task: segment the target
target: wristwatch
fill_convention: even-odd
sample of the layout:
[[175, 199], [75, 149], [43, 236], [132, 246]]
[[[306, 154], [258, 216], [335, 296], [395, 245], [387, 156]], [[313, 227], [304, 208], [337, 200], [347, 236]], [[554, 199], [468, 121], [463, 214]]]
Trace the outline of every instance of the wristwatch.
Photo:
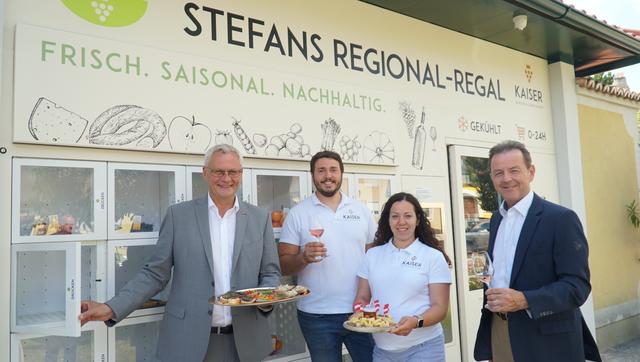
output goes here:
[[424, 326], [424, 322], [423, 317], [418, 315], [414, 315], [413, 318], [414, 316], [417, 320], [417, 327], [415, 328], [422, 328]]

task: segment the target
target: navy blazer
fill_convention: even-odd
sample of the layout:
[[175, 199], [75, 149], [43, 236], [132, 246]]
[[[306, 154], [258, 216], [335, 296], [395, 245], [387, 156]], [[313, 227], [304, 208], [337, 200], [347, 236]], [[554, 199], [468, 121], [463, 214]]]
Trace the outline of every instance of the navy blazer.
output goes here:
[[[588, 262], [588, 245], [579, 219], [574, 211], [545, 200], [534, 194], [533, 201], [526, 217], [519, 237], [514, 259], [510, 283], [510, 288], [523, 292], [527, 300], [531, 316], [524, 310], [508, 313], [509, 334], [514, 360], [518, 362], [582, 362], [586, 360], [601, 361], [597, 346], [583, 318], [579, 308], [586, 300], [591, 290]], [[488, 360], [492, 358], [491, 343], [491, 333], [492, 313], [483, 307], [474, 352], [475, 360]], [[498, 228], [502, 219], [500, 212], [494, 212], [490, 222], [489, 255], [493, 256], [493, 249]], [[484, 296], [483, 306], [487, 303]]]

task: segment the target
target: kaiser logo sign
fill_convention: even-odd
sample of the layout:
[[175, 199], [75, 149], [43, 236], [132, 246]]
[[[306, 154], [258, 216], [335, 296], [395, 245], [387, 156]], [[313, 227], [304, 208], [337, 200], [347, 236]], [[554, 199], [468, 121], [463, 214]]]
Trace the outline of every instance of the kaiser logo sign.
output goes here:
[[525, 77], [526, 77], [529, 84], [530, 84], [533, 76], [533, 71], [531, 65], [527, 64], [525, 67]]
[[76, 15], [94, 24], [109, 27], [121, 27], [130, 25], [138, 21], [146, 12], [148, 5], [147, 0], [60, 0], [64, 5]]
[[543, 92], [540, 90], [535, 88], [531, 85], [534, 79], [534, 71], [532, 65], [526, 64], [524, 68], [524, 72], [525, 78], [527, 82], [526, 85], [522, 84], [514, 86], [514, 92], [515, 98], [517, 103], [536, 106], [542, 106], [543, 102]]

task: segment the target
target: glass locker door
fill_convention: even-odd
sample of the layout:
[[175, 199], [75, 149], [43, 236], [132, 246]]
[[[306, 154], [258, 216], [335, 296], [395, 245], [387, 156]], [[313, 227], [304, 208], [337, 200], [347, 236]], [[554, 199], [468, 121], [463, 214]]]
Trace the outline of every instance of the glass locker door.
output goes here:
[[[107, 261], [108, 283], [107, 290], [108, 298], [115, 296], [123, 286], [137, 274], [155, 250], [156, 239], [141, 239], [139, 240], [112, 240], [108, 242], [108, 247]], [[170, 280], [166, 287], [130, 315], [130, 317], [153, 314], [163, 313], [165, 305], [168, 299], [171, 284]]]
[[128, 318], [122, 321], [112, 328], [108, 328], [108, 362], [134, 362], [145, 361], [154, 362], [159, 361], [155, 358], [160, 328], [162, 320], [162, 315], [151, 315], [142, 317]]
[[342, 192], [353, 198], [357, 199], [364, 203], [372, 212], [376, 221], [378, 220], [380, 214], [384, 204], [393, 193], [397, 192], [398, 188], [397, 181], [393, 175], [369, 174], [362, 174], [346, 173], [343, 175]]
[[208, 192], [208, 186], [207, 182], [203, 178], [203, 172], [202, 167], [192, 166], [186, 166], [186, 200], [190, 200], [199, 198], [207, 196]]
[[428, 219], [437, 239], [451, 260], [452, 264], [450, 268], [452, 283], [450, 289], [450, 296], [448, 312], [445, 318], [441, 323], [443, 329], [445, 340], [445, 356], [447, 361], [454, 362], [461, 360], [461, 348], [459, 326], [458, 303], [455, 274], [457, 273], [455, 268], [453, 239], [447, 235], [447, 224], [445, 221], [445, 208], [443, 203], [435, 203], [419, 202]]
[[11, 302], [11, 331], [15, 333], [24, 333], [79, 337], [81, 332], [79, 319], [81, 295], [81, 244], [77, 242], [65, 243], [42, 243], [16, 244], [12, 245], [11, 280], [12, 285]]
[[310, 188], [309, 173], [304, 171], [287, 171], [256, 169], [252, 169], [250, 174], [251, 190], [251, 194], [244, 197], [249, 199], [251, 203], [271, 212], [272, 222], [276, 239], [280, 237], [280, 232], [288, 211], [299, 202], [310, 195]]
[[80, 337], [71, 337], [47, 335], [19, 334], [11, 334], [11, 362], [58, 362], [85, 361], [102, 362], [106, 361], [107, 353], [107, 327], [101, 322], [91, 322], [83, 326]]
[[455, 263], [458, 267], [456, 283], [460, 307], [460, 324], [462, 344], [462, 355], [464, 361], [472, 361], [475, 339], [480, 319], [483, 299], [483, 286], [481, 281], [476, 277], [471, 269], [473, 265], [472, 252], [487, 251], [489, 238], [488, 226], [491, 215], [491, 210], [497, 210], [499, 200], [498, 195], [493, 188], [489, 172], [488, 149], [453, 145], [448, 147], [452, 208], [452, 216], [454, 229], [455, 255]]
[[169, 206], [185, 200], [185, 170], [184, 166], [109, 163], [108, 168], [109, 206], [108, 227], [108, 239], [157, 238], [161, 222]]
[[[310, 195], [310, 189], [309, 172], [303, 171], [292, 171], [253, 169], [249, 172], [245, 169], [243, 181], [247, 190], [252, 191], [243, 195], [246, 201], [270, 211], [275, 239], [279, 239], [282, 226], [289, 210], [298, 203]], [[269, 359], [273, 361], [290, 361], [308, 358], [308, 355], [305, 342], [298, 325], [296, 307], [296, 303], [284, 303], [276, 306], [272, 314], [272, 336], [276, 350]], [[281, 284], [296, 284], [295, 279], [291, 277], [282, 277]], [[247, 185], [251, 185], [250, 189]]]
[[[194, 166], [186, 166], [186, 200], [196, 199], [202, 197], [208, 196], [209, 186], [205, 179], [204, 181], [202, 167]], [[250, 169], [243, 169], [243, 181], [237, 192], [239, 199], [246, 202], [251, 202], [243, 198], [243, 190], [245, 183], [246, 176], [250, 174]], [[246, 183], [250, 185], [250, 180]]]
[[106, 240], [106, 207], [105, 203], [106, 179], [106, 163], [95, 162], [15, 158], [13, 162], [12, 241], [13, 243], [34, 242], [49, 242], [91, 240]]

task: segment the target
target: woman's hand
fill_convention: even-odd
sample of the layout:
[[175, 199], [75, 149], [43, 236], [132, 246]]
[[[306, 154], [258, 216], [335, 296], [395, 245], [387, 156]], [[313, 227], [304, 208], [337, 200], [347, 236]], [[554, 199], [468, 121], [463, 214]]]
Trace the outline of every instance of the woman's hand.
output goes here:
[[[358, 277], [358, 286], [356, 296], [353, 303], [354, 308], [356, 304], [360, 304], [363, 306], [368, 304], [371, 299], [371, 293], [369, 285], [368, 280], [360, 277]], [[355, 313], [355, 307], [354, 310]]]
[[388, 332], [397, 335], [405, 336], [409, 335], [413, 329], [417, 327], [418, 319], [413, 316], [403, 316], [393, 329]]

